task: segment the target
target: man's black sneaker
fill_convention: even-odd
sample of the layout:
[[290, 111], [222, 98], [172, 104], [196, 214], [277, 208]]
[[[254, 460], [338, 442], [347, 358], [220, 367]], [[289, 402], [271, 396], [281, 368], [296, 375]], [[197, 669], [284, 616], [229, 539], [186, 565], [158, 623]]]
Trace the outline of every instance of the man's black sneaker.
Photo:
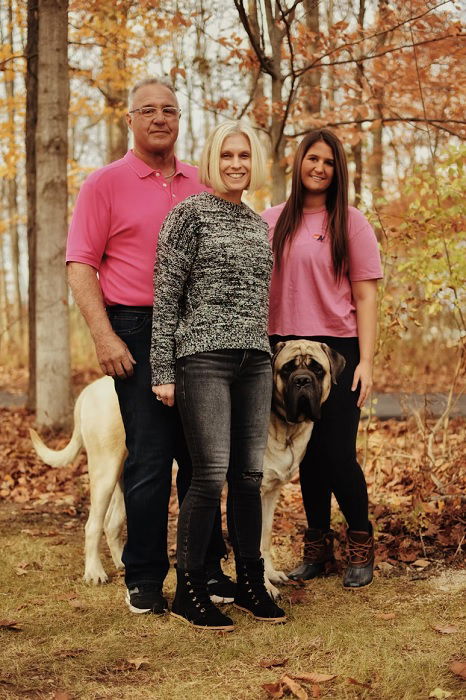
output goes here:
[[161, 589], [157, 587], [148, 585], [140, 585], [127, 589], [126, 594], [126, 603], [131, 613], [140, 614], [150, 613], [155, 614], [162, 614], [168, 611], [168, 605], [167, 600], [163, 597]]
[[234, 602], [236, 591], [236, 583], [232, 581], [230, 577], [224, 574], [220, 566], [214, 570], [207, 570], [207, 588], [210, 598], [213, 603], [230, 603]]

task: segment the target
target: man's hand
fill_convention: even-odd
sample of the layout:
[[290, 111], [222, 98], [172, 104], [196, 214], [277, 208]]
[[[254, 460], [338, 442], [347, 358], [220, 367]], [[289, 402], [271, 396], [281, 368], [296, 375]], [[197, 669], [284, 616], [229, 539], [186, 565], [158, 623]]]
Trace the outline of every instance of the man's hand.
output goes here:
[[136, 362], [128, 348], [118, 335], [111, 331], [94, 339], [97, 357], [100, 366], [104, 374], [122, 379], [129, 377], [133, 374], [133, 366]]
[[175, 403], [175, 383], [165, 384], [152, 386], [152, 392], [156, 395], [157, 399], [161, 401], [165, 406], [173, 407]]

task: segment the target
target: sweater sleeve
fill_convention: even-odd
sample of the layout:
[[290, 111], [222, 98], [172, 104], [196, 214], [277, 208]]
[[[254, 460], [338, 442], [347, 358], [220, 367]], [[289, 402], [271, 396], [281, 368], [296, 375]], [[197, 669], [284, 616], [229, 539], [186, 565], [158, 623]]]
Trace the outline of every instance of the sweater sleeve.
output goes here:
[[165, 219], [159, 235], [154, 273], [154, 301], [150, 358], [153, 386], [175, 382], [175, 364], [176, 358], [175, 335], [179, 320], [180, 304], [196, 251], [197, 240], [196, 233], [197, 218], [192, 203], [185, 201], [176, 206]]

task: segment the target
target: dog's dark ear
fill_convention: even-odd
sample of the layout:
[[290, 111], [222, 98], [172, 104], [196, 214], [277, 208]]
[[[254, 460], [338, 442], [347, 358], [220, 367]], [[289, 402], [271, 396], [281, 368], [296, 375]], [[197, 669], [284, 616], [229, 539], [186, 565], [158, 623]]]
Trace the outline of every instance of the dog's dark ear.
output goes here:
[[279, 353], [286, 344], [286, 342], [282, 341], [276, 343], [272, 348], [273, 355], [272, 360], [272, 366], [275, 362], [276, 358], [277, 357]]
[[343, 370], [346, 364], [345, 358], [339, 353], [324, 343], [321, 343], [321, 347], [329, 358], [330, 368], [332, 383], [335, 384], [337, 383], [337, 379]]

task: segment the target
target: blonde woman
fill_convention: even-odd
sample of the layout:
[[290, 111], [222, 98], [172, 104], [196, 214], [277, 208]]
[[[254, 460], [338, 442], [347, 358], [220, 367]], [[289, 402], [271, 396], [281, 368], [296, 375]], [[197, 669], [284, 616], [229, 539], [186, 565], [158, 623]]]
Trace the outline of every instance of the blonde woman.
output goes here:
[[180, 508], [177, 542], [177, 587], [171, 614], [197, 628], [230, 631], [234, 628], [232, 621], [210, 602], [204, 570], [206, 551], [224, 483], [228, 481], [227, 519], [236, 562], [237, 586], [235, 606], [263, 621], [283, 622], [286, 614], [269, 597], [265, 589], [263, 562], [260, 555], [261, 514], [260, 488], [271, 401], [272, 381], [267, 325], [269, 286], [272, 264], [267, 224], [242, 201], [243, 191], [257, 189], [264, 182], [265, 160], [259, 141], [251, 128], [235, 121], [219, 125], [211, 133], [203, 151], [200, 170], [201, 181], [213, 190], [190, 197], [174, 208], [165, 221], [159, 239], [154, 281], [155, 292], [151, 355], [153, 392], [165, 405], [172, 406], [177, 402], [193, 464], [192, 482]]

